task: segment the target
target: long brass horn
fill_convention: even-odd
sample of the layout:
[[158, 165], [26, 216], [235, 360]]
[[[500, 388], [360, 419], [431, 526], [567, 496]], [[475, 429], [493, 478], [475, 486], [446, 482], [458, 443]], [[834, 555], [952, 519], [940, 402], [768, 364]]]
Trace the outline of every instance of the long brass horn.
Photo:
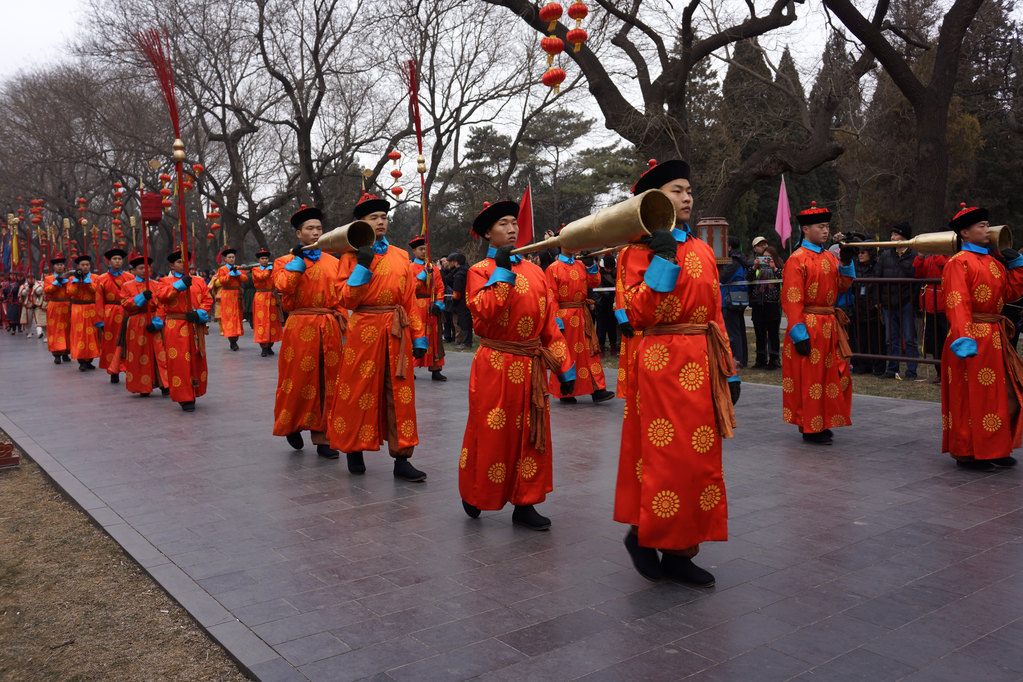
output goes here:
[[651, 189], [627, 200], [599, 210], [595, 213], [572, 222], [565, 226], [557, 236], [512, 250], [512, 254], [521, 254], [553, 247], [559, 247], [571, 251], [580, 251], [621, 245], [636, 241], [658, 230], [671, 230], [675, 224], [675, 207], [665, 193], [658, 189]]
[[[867, 242], [843, 242], [843, 245], [859, 247], [892, 247], [899, 248], [908, 247], [922, 253], [941, 255], [951, 255], [957, 252], [957, 233], [953, 231], [938, 232], [921, 234], [907, 240], [899, 241]], [[1011, 230], [1007, 225], [990, 226], [989, 246], [999, 251], [1012, 248], [1012, 237]]]
[[327, 252], [335, 253], [358, 250], [359, 247], [373, 244], [375, 240], [375, 232], [368, 222], [361, 220], [356, 220], [350, 223], [333, 229], [325, 233], [313, 244], [305, 248], [312, 249], [317, 249]]

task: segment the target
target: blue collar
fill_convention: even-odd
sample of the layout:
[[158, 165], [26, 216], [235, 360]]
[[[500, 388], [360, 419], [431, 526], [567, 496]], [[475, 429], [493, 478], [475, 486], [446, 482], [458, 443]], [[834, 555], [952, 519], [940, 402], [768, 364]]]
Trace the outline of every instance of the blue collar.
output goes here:
[[386, 254], [389, 246], [389, 242], [387, 241], [386, 237], [382, 237], [378, 240], [373, 243], [373, 249], [374, 253], [379, 254]]
[[139, 283], [141, 283], [145, 282], [145, 279], [136, 275], [135, 277], [134, 275], [134, 280]]
[[[487, 258], [493, 259], [496, 255], [497, 249], [496, 247], [490, 246], [487, 252]], [[514, 264], [521, 262], [522, 258], [520, 255], [511, 255], [511, 262]]]
[[800, 245], [802, 247], [819, 254], [823, 252], [823, 246], [820, 246], [806, 240], [803, 240]]
[[421, 265], [425, 265], [425, 261], [418, 258], [413, 258], [412, 261], [413, 263]]
[[559, 254], [558, 260], [562, 262], [570, 265], [574, 264], [575, 260], [574, 256], [567, 256], [563, 254]]
[[963, 242], [962, 245], [961, 250], [979, 254], [984, 255], [989, 255], [990, 252], [988, 248], [977, 245], [967, 242]]
[[672, 229], [672, 234], [675, 238], [677, 242], [684, 243], [691, 234], [687, 223], [683, 223], [683, 230], [676, 227]]
[[183, 274], [177, 272], [172, 270], [171, 273], [172, 276], [179, 279], [183, 277]]
[[268, 270], [272, 270], [273, 265], [272, 264], [268, 264], [265, 266], [261, 264], [257, 266], [263, 271]]
[[109, 272], [109, 274], [115, 277], [120, 277], [123, 272], [123, 270], [115, 270], [111, 269], [107, 272]]

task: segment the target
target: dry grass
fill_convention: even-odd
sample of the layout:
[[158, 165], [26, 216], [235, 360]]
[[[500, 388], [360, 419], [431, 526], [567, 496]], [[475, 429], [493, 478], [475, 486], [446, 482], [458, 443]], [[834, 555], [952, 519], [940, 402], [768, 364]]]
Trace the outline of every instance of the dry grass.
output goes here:
[[[23, 456], [21, 468], [0, 471], [0, 680], [246, 680], [224, 651], [105, 533], [92, 524], [86, 515], [62, 496], [38, 466]], [[10, 442], [6, 435], [0, 432], [0, 441]]]

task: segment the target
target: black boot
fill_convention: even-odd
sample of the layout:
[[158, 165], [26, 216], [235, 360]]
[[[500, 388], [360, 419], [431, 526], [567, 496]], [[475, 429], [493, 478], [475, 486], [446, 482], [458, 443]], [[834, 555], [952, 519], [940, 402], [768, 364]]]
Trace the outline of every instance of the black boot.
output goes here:
[[991, 460], [985, 460], [965, 459], [963, 460], [957, 460], [957, 467], [968, 470], [977, 471], [991, 471], [996, 468]]
[[139, 396], [139, 397], [143, 398], [147, 398], [150, 397], [150, 393], [148, 392], [144, 393], [140, 393]]
[[661, 565], [666, 577], [698, 587], [714, 587], [715, 579], [711, 573], [697, 566], [688, 557], [664, 553], [662, 559]]
[[1006, 457], [989, 460], [991, 463], [997, 467], [1014, 467], [1017, 465], [1017, 461], [1014, 457], [1010, 456], [1006, 456]]
[[574, 397], [563, 397], [559, 399], [562, 404], [576, 404], [578, 400]]
[[261, 353], [261, 357], [268, 357], [270, 354], [267, 348], [262, 348]]
[[405, 456], [399, 456], [394, 458], [394, 465], [393, 474], [395, 478], [411, 482], [421, 482], [426, 480], [427, 474], [415, 468], [409, 461], [409, 457]]
[[71, 358], [69, 354], [65, 354], [62, 356], [63, 362], [67, 363], [71, 363]]
[[233, 351], [238, 351], [239, 347], [236, 340], [231, 339], [230, 342], [230, 350]]
[[275, 354], [271, 344], [266, 350], [267, 350], [267, 355], [270, 356], [274, 356]]
[[462, 505], [465, 512], [469, 517], [474, 519], [479, 517], [481, 513], [480, 509], [462, 499]]
[[353, 474], [364, 474], [366, 470], [362, 451], [355, 451], [357, 452], [346, 453], [348, 471]]
[[653, 548], [643, 547], [638, 544], [638, 535], [630, 531], [624, 539], [624, 543], [635, 568], [640, 575], [649, 580], [656, 582], [662, 580], [664, 576], [657, 550]]
[[522, 506], [516, 505], [512, 516], [513, 524], [524, 526], [532, 530], [541, 531], [549, 530], [551, 526], [551, 522], [549, 518], [543, 516], [536, 511], [533, 505], [528, 505]]
[[119, 374], [113, 374], [111, 375], [110, 376], [110, 383], [113, 384], [118, 384], [120, 381]]
[[59, 355], [54, 355], [54, 364], [60, 365], [62, 360], [61, 356]]
[[89, 369], [88, 365], [88, 361], [78, 360], [79, 366], [79, 371], [84, 372], [88, 370]]
[[91, 358], [90, 360], [86, 361], [86, 365], [85, 366], [86, 370], [95, 370], [97, 366], [93, 365]]
[[180, 402], [181, 409], [186, 412], [194, 412], [195, 408], [195, 401], [194, 400], [190, 401]]
[[170, 391], [168, 387], [160, 387], [160, 391], [162, 396], [166, 396], [169, 395]]
[[615, 397], [615, 393], [609, 391], [605, 389], [601, 389], [591, 394], [592, 399], [594, 403], [598, 403], [610, 400]]
[[440, 370], [435, 370], [431, 372], [433, 382], [434, 381], [439, 381], [443, 382], [447, 380], [446, 376], [443, 375]]
[[802, 433], [802, 439], [806, 442], [821, 445], [832, 445], [832, 440], [823, 432], [816, 433]]
[[329, 445], [323, 444], [317, 444], [317, 452], [318, 456], [328, 459], [339, 459], [339, 451], [331, 448]]
[[301, 450], [304, 446], [304, 442], [302, 436], [301, 431], [297, 431], [292, 433], [285, 436], [288, 443], [293, 449], [297, 450]]

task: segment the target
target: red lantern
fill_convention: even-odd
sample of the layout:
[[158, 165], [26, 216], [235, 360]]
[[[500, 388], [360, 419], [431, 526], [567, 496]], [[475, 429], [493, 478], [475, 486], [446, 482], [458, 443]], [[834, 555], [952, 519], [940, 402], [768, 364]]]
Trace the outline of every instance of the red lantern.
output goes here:
[[576, 27], [578, 27], [580, 22], [588, 15], [588, 8], [584, 3], [576, 1], [568, 8], [567, 13], [570, 18], [576, 21]]
[[31, 220], [32, 223], [37, 225], [41, 222], [42, 218], [38, 216], [34, 216]]
[[566, 79], [566, 73], [563, 69], [551, 67], [547, 70], [542, 77], [542, 83], [547, 86], [554, 89], [554, 93], [558, 94], [560, 90], [560, 84]]
[[112, 209], [111, 213], [116, 216], [117, 215], [118, 215], [122, 212], [121, 208], [116, 207]]
[[165, 211], [169, 210], [173, 205], [173, 201], [169, 199], [164, 199], [160, 202]]
[[113, 219], [110, 223], [116, 227], [121, 225], [122, 224], [120, 220], [118, 219]]
[[192, 190], [194, 188], [194, 184], [189, 180], [185, 179], [182, 184], [185, 190], [188, 191]]
[[391, 188], [391, 192], [393, 193], [395, 197], [400, 197], [403, 191], [403, 188], [399, 186], [394, 186], [396, 187]]
[[163, 173], [165, 174], [160, 174], [159, 177], [160, 181], [164, 183], [168, 183], [171, 181], [171, 177], [169, 174]]
[[205, 171], [204, 167], [201, 164], [197, 163], [192, 166], [193, 171], [197, 176]]
[[211, 232], [210, 231], [207, 235], [207, 239], [211, 241], [214, 239], [215, 239], [215, 235]]
[[217, 208], [217, 203], [211, 201], [210, 204], [211, 209], [214, 210]]
[[118, 182], [113, 183], [113, 185], [114, 189], [121, 189], [119, 188], [123, 187], [122, 183]]
[[547, 62], [548, 66], [551, 66], [556, 55], [561, 53], [564, 49], [564, 41], [558, 37], [552, 36], [541, 39], [541, 47], [548, 55]]
[[562, 16], [563, 10], [562, 6], [557, 3], [549, 3], [539, 10], [539, 18], [543, 21], [548, 22], [548, 31], [554, 31], [558, 19]]
[[568, 42], [574, 45], [574, 52], [579, 52], [583, 43], [587, 40], [588, 36], [587, 32], [584, 29], [576, 28], [569, 31], [566, 35]]
[[126, 241], [122, 239], [118, 241], [118, 246], [122, 248], [124, 248], [126, 245]]
[[218, 223], [214, 223], [210, 226], [210, 230], [213, 231], [219, 230], [222, 226]]
[[105, 240], [108, 239], [108, 232], [105, 230], [104, 229], [101, 233], [101, 237]]
[[159, 191], [160, 195], [164, 197], [168, 197], [172, 194], [172, 190], [166, 187], [159, 189]]
[[400, 178], [402, 177], [402, 171], [396, 168], [391, 171], [390, 174], [395, 180], [396, 181]]
[[397, 161], [401, 158], [401, 154], [396, 149], [388, 153], [388, 158], [397, 165]]
[[81, 218], [79, 218], [78, 222], [83, 225], [87, 224], [87, 220], [83, 217]]
[[114, 232], [115, 237], [119, 239], [121, 239], [124, 235], [123, 231], [117, 228]]

